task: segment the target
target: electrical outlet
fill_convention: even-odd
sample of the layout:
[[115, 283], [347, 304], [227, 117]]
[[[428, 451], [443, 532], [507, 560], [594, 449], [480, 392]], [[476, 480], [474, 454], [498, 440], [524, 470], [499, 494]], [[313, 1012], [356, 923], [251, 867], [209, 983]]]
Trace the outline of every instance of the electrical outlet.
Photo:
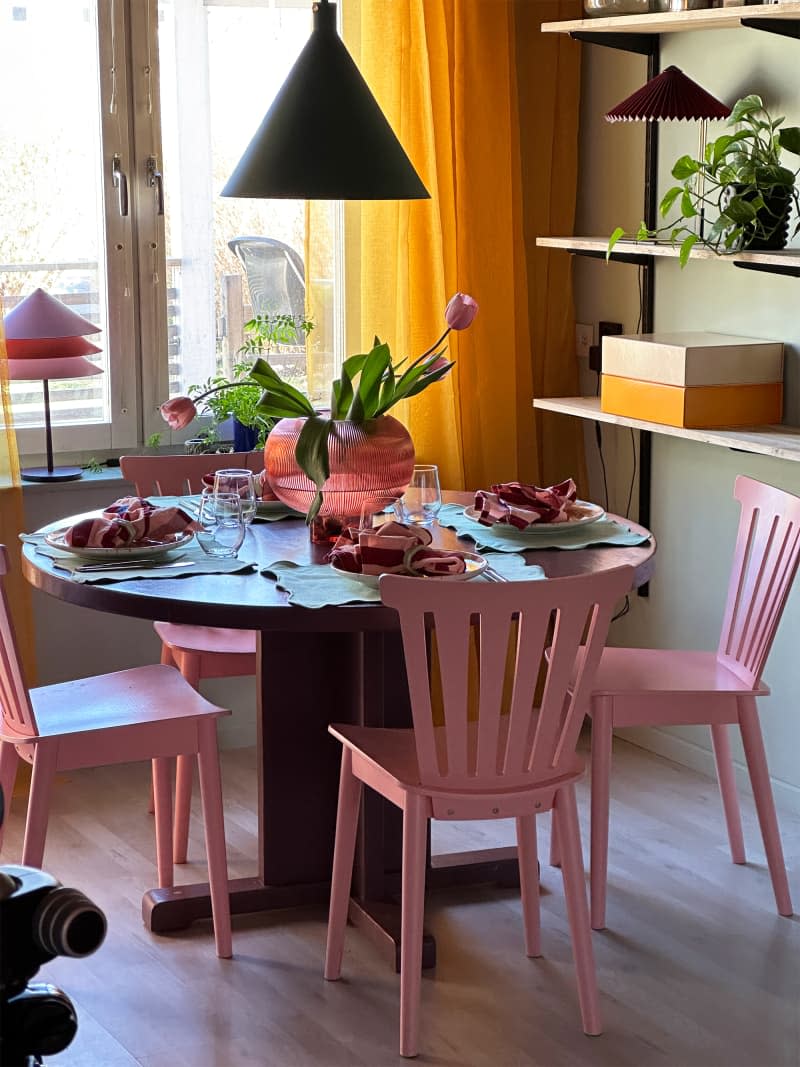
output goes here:
[[594, 332], [592, 324], [584, 324], [576, 323], [575, 331], [576, 345], [576, 356], [579, 358], [588, 358], [590, 349], [592, 345]]

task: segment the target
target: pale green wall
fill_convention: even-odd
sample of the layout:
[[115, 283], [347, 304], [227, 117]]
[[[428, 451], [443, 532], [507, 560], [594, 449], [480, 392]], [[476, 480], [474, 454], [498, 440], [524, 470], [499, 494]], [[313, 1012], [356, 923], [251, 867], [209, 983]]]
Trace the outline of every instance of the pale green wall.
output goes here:
[[[634, 598], [630, 615], [614, 624], [612, 643], [661, 647], [716, 648], [738, 513], [732, 494], [734, 479], [740, 472], [800, 494], [800, 465], [653, 434], [652, 527], [658, 539], [657, 569], [649, 600]], [[663, 262], [657, 268], [655, 329], [704, 329], [783, 339], [787, 344], [786, 421], [800, 425], [800, 280], [741, 271], [725, 263], [694, 262], [682, 272], [676, 262]], [[609, 234], [615, 225], [635, 226], [641, 216], [642, 127], [605, 124], [601, 114], [646, 80], [645, 60], [604, 48], [585, 46], [581, 186], [576, 233]], [[661, 69], [673, 63], [729, 104], [746, 92], [760, 92], [772, 111], [800, 125], [800, 43], [748, 30], [663, 36]], [[800, 582], [790, 598], [765, 675], [774, 693], [761, 704], [765, 740], [778, 803], [800, 811], [800, 716], [796, 693], [800, 679]], [[577, 260], [575, 272], [577, 321], [620, 320], [630, 333], [635, 329], [638, 306], [636, 267]], [[709, 740], [705, 729], [680, 728], [634, 732], [638, 742], [702, 770], [713, 771]], [[612, 474], [611, 505], [625, 509], [630, 473], [631, 444], [628, 431], [604, 429], [605, 450]], [[679, 154], [696, 151], [696, 125], [664, 122], [660, 129], [660, 193], [668, 186], [670, 165]], [[587, 434], [594, 497], [599, 492], [594, 434]], [[594, 392], [594, 375], [583, 374], [586, 392]]]

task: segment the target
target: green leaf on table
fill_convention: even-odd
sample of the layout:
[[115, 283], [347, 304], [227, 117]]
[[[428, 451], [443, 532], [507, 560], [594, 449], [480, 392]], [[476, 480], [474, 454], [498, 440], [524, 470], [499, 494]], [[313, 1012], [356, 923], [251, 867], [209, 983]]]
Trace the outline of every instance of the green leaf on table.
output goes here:
[[693, 202], [692, 195], [688, 190], [684, 190], [681, 199], [681, 209], [682, 217], [687, 218], [692, 218], [698, 214]]

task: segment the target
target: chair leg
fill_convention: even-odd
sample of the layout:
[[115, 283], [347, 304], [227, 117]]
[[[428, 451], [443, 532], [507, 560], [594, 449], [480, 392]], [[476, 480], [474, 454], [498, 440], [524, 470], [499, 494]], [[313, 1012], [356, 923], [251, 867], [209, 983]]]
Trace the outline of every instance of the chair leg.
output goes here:
[[562, 874], [576, 970], [580, 1008], [584, 1032], [589, 1035], [602, 1034], [602, 1025], [589, 918], [577, 807], [574, 785], [568, 785], [558, 791], [555, 799], [554, 812], [559, 828], [559, 838], [562, 860]]
[[550, 843], [549, 854], [549, 865], [556, 868], [560, 867], [561, 863], [559, 847], [557, 822], [554, 812], [551, 812], [551, 819]]
[[710, 725], [712, 742], [720, 791], [729, 839], [732, 861], [737, 864], [744, 864], [746, 859], [738, 796], [733, 766], [728, 724], [722, 723]]
[[10, 811], [19, 760], [16, 748], [12, 743], [0, 741], [0, 805], [3, 813], [0, 817], [0, 847], [2, 849], [3, 829]]
[[426, 800], [416, 794], [406, 794], [403, 824], [401, 930], [400, 1055], [406, 1057], [415, 1057], [418, 1050], [424, 908], [427, 831]]
[[158, 884], [160, 888], [172, 887], [174, 883], [172, 857], [172, 814], [171, 791], [171, 760], [165, 757], [152, 759], [152, 777], [154, 789], [156, 846]]
[[334, 854], [324, 977], [328, 980], [336, 980], [340, 978], [351, 886], [358, 822], [358, 817], [363, 785], [352, 773], [352, 750], [345, 746], [343, 748], [339, 787]]
[[[181, 864], [187, 861], [189, 831], [194, 764], [192, 755], [179, 755], [177, 759], [176, 778], [173, 858], [175, 863]], [[187, 682], [195, 689], [199, 689], [200, 675], [200, 655], [183, 652], [176, 659], [176, 663]]]
[[739, 724], [758, 817], [778, 912], [787, 917], [793, 914], [789, 887], [771, 785], [755, 699], [751, 697], [739, 699]]
[[516, 818], [517, 844], [521, 897], [524, 927], [526, 954], [530, 957], [541, 957], [539, 881], [536, 815], [530, 815]]
[[191, 809], [191, 802], [194, 767], [194, 758], [189, 755], [179, 755], [176, 762], [175, 809], [173, 839], [173, 859], [176, 864], [183, 864], [187, 862], [189, 829]]
[[42, 863], [49, 815], [51, 795], [57, 761], [57, 743], [47, 743], [39, 741], [34, 756], [22, 857], [22, 866], [41, 867]]
[[229, 959], [232, 955], [231, 920], [222, 790], [216, 723], [216, 719], [206, 718], [198, 721], [199, 744], [198, 759], [201, 795], [214, 931], [217, 957]]
[[[171, 647], [162, 641], [160, 661], [162, 665], [173, 666], [177, 666], [173, 656]], [[155, 813], [155, 790], [151, 776], [150, 795], [148, 806], [148, 811], [151, 815]]]
[[591, 900], [591, 925], [594, 930], [603, 930], [606, 925], [606, 908], [611, 767], [613, 734], [613, 701], [606, 697], [596, 697], [592, 703], [591, 768], [590, 884]]

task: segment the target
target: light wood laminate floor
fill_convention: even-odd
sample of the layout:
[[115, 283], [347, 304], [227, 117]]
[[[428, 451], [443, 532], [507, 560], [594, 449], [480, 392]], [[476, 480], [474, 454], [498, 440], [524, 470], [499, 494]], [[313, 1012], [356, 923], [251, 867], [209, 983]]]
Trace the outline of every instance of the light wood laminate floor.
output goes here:
[[[667, 1067], [796, 1067], [800, 1062], [800, 921], [776, 915], [751, 801], [743, 801], [749, 866], [735, 868], [729, 860], [715, 782], [620, 741], [615, 748], [607, 931], [594, 936], [606, 1033], [589, 1039], [581, 1031], [559, 873], [542, 863], [543, 959], [525, 958], [518, 894], [489, 887], [429, 894], [426, 920], [438, 943], [439, 966], [423, 981], [421, 1061], [443, 1067]], [[148, 935], [140, 921], [140, 896], [155, 880], [152, 816], [146, 815], [148, 768], [141, 764], [64, 775], [55, 790], [44, 866], [57, 877], [89, 894], [108, 914], [109, 935], [99, 952], [84, 960], [59, 959], [43, 967], [36, 978], [60, 984], [76, 1003], [81, 1027], [71, 1048], [49, 1061], [60, 1067], [336, 1067], [397, 1065], [398, 979], [357, 931], [349, 930], [343, 982], [326, 984], [322, 978], [326, 918], [321, 911], [234, 918], [234, 960], [216, 960], [208, 923], [169, 938]], [[231, 877], [253, 874], [256, 839], [254, 752], [244, 749], [222, 754]], [[510, 841], [511, 823], [438, 825], [437, 848], [456, 852]], [[800, 908], [800, 820], [782, 814], [781, 822], [795, 903]], [[20, 855], [24, 801], [17, 798], [8, 825], [3, 862], [15, 862]], [[177, 876], [186, 882], [204, 879], [201, 826], [194, 818], [189, 863]], [[546, 857], [550, 820], [540, 819], [541, 856]], [[580, 797], [586, 846], [587, 790], [584, 782]]]

